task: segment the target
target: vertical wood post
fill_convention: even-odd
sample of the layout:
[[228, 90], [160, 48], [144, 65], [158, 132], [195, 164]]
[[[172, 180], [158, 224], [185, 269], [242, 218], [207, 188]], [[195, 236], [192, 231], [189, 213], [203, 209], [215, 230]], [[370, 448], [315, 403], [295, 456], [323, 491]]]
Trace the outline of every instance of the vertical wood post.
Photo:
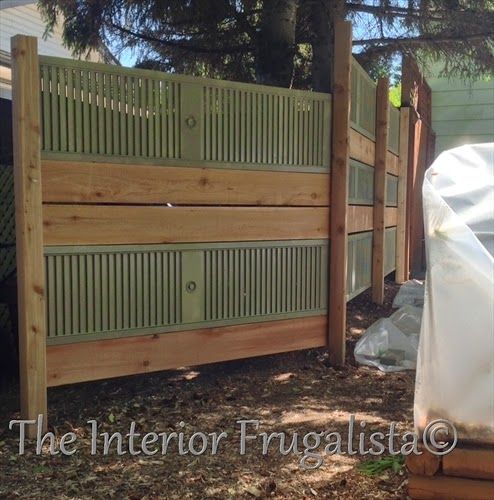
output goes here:
[[352, 36], [352, 27], [350, 22], [341, 21], [335, 24], [334, 77], [332, 89], [332, 155], [330, 180], [331, 184], [330, 233], [330, 276], [329, 299], [328, 343], [330, 362], [335, 365], [343, 365], [345, 360], [346, 308], [347, 240], [347, 216], [348, 194], [350, 119]]
[[372, 298], [375, 303], [382, 304], [384, 300], [384, 261], [385, 219], [386, 175], [386, 163], [388, 136], [389, 104], [389, 79], [383, 78], [378, 81], [376, 93], [376, 131], [374, 181], [373, 237], [372, 274]]
[[410, 107], [402, 107], [400, 111], [400, 131], [398, 184], [397, 207], [396, 255], [396, 264], [395, 279], [396, 283], [402, 283], [408, 280], [408, 264], [406, 256], [407, 209], [407, 186], [408, 164], [409, 131], [410, 115]]
[[421, 277], [425, 263], [424, 258], [424, 232], [422, 202], [422, 187], [427, 160], [427, 133], [428, 125], [419, 117], [415, 124], [413, 175], [413, 181], [411, 194], [410, 221], [410, 241], [409, 246], [410, 250], [410, 265], [412, 277]]
[[[18, 35], [11, 39], [13, 109], [13, 136], [15, 199], [16, 247], [18, 295], [21, 415], [23, 419], [36, 420], [39, 414], [43, 415], [45, 428], [47, 411], [46, 365], [45, 291], [42, 228], [42, 211], [40, 145], [40, 110], [39, 65], [36, 38]], [[34, 424], [27, 427], [27, 435], [33, 438], [37, 433]]]

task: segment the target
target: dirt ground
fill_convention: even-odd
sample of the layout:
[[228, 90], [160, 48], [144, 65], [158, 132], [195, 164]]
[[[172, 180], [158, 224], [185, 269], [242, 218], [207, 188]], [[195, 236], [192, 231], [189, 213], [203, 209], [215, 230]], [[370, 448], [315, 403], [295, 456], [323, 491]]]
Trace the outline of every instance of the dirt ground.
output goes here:
[[[304, 470], [300, 465], [302, 455], [278, 453], [276, 440], [271, 444], [267, 455], [263, 455], [260, 438], [247, 443], [247, 454], [239, 455], [240, 419], [252, 419], [261, 421], [257, 433], [285, 432], [289, 443], [296, 432], [300, 438], [299, 446], [303, 449], [302, 438], [307, 432], [340, 431], [345, 444], [350, 415], [355, 414], [357, 422], [365, 421], [369, 432], [387, 432], [392, 421], [398, 422], [397, 429], [402, 432], [413, 429], [412, 414], [414, 372], [384, 374], [374, 369], [355, 366], [352, 349], [361, 334], [375, 319], [391, 313], [390, 303], [398, 287], [387, 283], [385, 306], [374, 307], [367, 292], [350, 303], [348, 309], [347, 366], [341, 370], [330, 367], [325, 350], [314, 350], [218, 364], [150, 375], [49, 389], [49, 414], [51, 429], [58, 436], [70, 431], [75, 432], [77, 452], [72, 456], [44, 454], [36, 456], [34, 441], [27, 441], [26, 454], [19, 456], [17, 433], [8, 429], [9, 419], [18, 418], [18, 387], [11, 387], [0, 396], [0, 498], [119, 499], [251, 498], [310, 498], [377, 499], [406, 498], [406, 470], [388, 471], [376, 476], [367, 476], [357, 468], [359, 462], [370, 457], [342, 455], [323, 456], [323, 464], [315, 470]], [[187, 441], [194, 432], [226, 432], [228, 436], [220, 444], [216, 455], [210, 454], [210, 445], [204, 455], [178, 454], [176, 441], [172, 441], [167, 454], [145, 455], [117, 455], [113, 445], [111, 455], [103, 456], [101, 439], [96, 454], [91, 456], [90, 426], [87, 421], [95, 418], [99, 425], [98, 431], [127, 433], [131, 422], [136, 421], [136, 433], [183, 431]], [[251, 425], [248, 429], [249, 435], [256, 432]], [[196, 450], [203, 442], [196, 440]]]

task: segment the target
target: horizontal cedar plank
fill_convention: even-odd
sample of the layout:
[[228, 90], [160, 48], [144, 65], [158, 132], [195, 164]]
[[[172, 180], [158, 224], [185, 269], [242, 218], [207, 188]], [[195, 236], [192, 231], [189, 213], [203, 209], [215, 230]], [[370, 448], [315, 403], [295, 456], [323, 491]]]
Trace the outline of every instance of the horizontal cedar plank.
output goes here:
[[397, 208], [395, 207], [385, 207], [385, 227], [392, 227], [397, 225]]
[[[373, 206], [348, 205], [348, 232], [349, 234], [358, 232], [369, 231], [373, 229]], [[396, 226], [397, 220], [397, 207], [385, 207], [385, 227], [391, 227]]]
[[353, 129], [350, 129], [350, 157], [361, 162], [374, 167], [375, 157], [375, 143], [370, 139]]
[[153, 204], [208, 205], [264, 205], [325, 206], [329, 205], [329, 174], [201, 168], [136, 165], [46, 160], [42, 160], [43, 202], [82, 203]]
[[327, 316], [314, 316], [294, 319], [169, 333], [50, 346], [47, 349], [48, 386], [53, 386], [136, 374], [249, 357], [258, 356], [324, 346], [326, 342]]
[[348, 205], [348, 234], [359, 232], [373, 230], [373, 206], [368, 206]]
[[494, 481], [467, 479], [442, 476], [421, 476], [412, 474], [409, 477], [408, 494], [413, 499], [436, 500], [492, 500], [494, 491]]
[[45, 204], [43, 208], [44, 245], [142, 244], [184, 242], [213, 242], [279, 240], [304, 239], [324, 239], [328, 238], [329, 220], [329, 209], [314, 207], [173, 207], [135, 206], [81, 205], [55, 205]]
[[[443, 457], [443, 474], [450, 476], [455, 476], [482, 479], [489, 479], [494, 481], [494, 449], [479, 449], [455, 448], [451, 453], [447, 454]], [[493, 496], [494, 499], [494, 491]]]
[[[351, 129], [350, 132], [350, 157], [363, 163], [373, 166], [375, 161], [375, 143], [370, 139], [355, 130]], [[398, 156], [387, 150], [386, 165], [386, 171], [394, 175], [398, 176]]]
[[386, 172], [394, 175], [397, 176], [399, 175], [399, 157], [393, 153], [389, 151], [387, 152], [386, 165]]

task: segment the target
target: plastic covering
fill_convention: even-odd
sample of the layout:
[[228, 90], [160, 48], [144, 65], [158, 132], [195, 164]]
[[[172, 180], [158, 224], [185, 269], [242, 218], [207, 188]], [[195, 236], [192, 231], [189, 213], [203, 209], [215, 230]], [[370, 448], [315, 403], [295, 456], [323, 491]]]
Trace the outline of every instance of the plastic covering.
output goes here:
[[413, 279], [406, 282], [401, 286], [393, 301], [392, 307], [397, 308], [407, 305], [410, 305], [418, 307], [423, 307], [424, 301], [424, 283], [421, 281]]
[[361, 364], [376, 367], [385, 372], [399, 371], [409, 369], [414, 369], [416, 365], [422, 309], [413, 306], [407, 305], [397, 311], [388, 318], [381, 318], [371, 325], [357, 343], [354, 352], [356, 361]]
[[442, 153], [426, 173], [423, 188], [423, 197], [427, 266], [425, 300], [418, 357], [415, 402], [415, 426], [420, 432], [431, 421], [438, 418], [447, 419], [455, 425], [460, 439], [494, 443], [494, 169], [494, 143], [461, 147]]

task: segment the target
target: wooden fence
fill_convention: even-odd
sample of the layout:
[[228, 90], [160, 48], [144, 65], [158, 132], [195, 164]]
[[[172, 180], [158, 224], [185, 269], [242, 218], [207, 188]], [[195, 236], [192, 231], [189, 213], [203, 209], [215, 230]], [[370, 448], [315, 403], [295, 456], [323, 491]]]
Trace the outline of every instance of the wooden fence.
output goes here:
[[409, 134], [408, 176], [407, 183], [407, 237], [405, 253], [411, 275], [416, 276], [423, 276], [426, 264], [422, 204], [422, 186], [425, 172], [434, 160], [435, 141], [436, 137], [432, 127], [432, 118], [431, 114], [432, 106], [431, 98], [432, 94], [430, 88], [414, 60], [409, 56], [404, 58], [402, 73], [402, 90], [401, 101], [408, 111], [409, 122], [408, 126]]
[[334, 95], [195, 78], [38, 56], [34, 37], [17, 36], [12, 39], [15, 188], [22, 412], [29, 419], [47, 411], [45, 387], [327, 345], [333, 364], [345, 362], [345, 302], [372, 285], [374, 300], [382, 303], [384, 276], [397, 268], [397, 275], [403, 275], [407, 149], [406, 115], [389, 105], [386, 79], [376, 85], [351, 57], [351, 26], [345, 22], [337, 27]]

